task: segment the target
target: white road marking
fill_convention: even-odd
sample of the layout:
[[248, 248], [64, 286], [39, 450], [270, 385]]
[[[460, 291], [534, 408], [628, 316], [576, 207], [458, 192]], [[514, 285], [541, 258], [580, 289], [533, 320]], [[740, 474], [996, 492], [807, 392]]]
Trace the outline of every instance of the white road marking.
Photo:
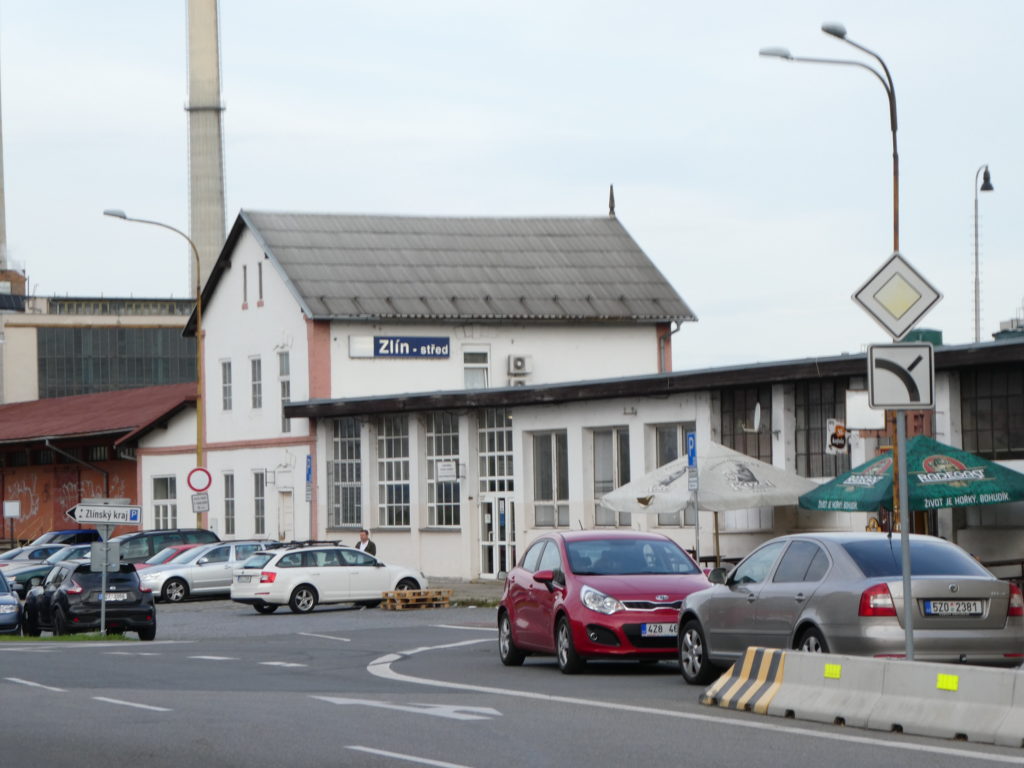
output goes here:
[[268, 666], [291, 667], [306, 667], [306, 664], [285, 662], [281, 661], [269, 661], [267, 662], [259, 662], [259, 664]]
[[17, 678], [9, 677], [5, 679], [11, 682], [31, 687], [39, 688], [54, 692], [66, 692], [66, 689], [48, 686], [38, 683]]
[[434, 625], [435, 627], [440, 628], [462, 630], [476, 631], [497, 632], [497, 627], [462, 626], [458, 625], [447, 625], [443, 624], [441, 625]]
[[394, 704], [388, 702], [360, 699], [322, 696], [312, 696], [312, 698], [340, 705], [352, 705], [394, 710], [458, 720], [483, 720], [501, 716], [500, 711], [487, 707], [482, 707], [451, 705], [425, 704], [412, 703], [408, 705]]
[[144, 652], [122, 651], [107, 651], [106, 655], [138, 656], [158, 656], [162, 654], [151, 652]]
[[305, 636], [340, 641], [341, 642], [352, 642], [349, 638], [340, 637], [321, 634], [311, 633], [303, 633], [298, 634]]
[[190, 659], [202, 660], [221, 661], [238, 660], [238, 658], [236, 657], [216, 656], [212, 655], [194, 655], [186, 657]]
[[104, 697], [94, 696], [93, 699], [99, 701], [124, 706], [160, 712], [168, 712], [174, 710], [167, 708], [142, 704], [120, 700]]
[[345, 748], [368, 753], [388, 757], [438, 768], [471, 768], [468, 766], [425, 758], [357, 745], [350, 745]]
[[50, 653], [57, 649], [53, 648], [47, 647], [34, 647], [15, 646], [11, 647], [0, 648], [0, 651], [5, 652], [28, 653]]
[[826, 732], [781, 725], [775, 717], [760, 721], [701, 714], [545, 694], [540, 693], [419, 678], [395, 672], [390, 665], [401, 658], [426, 651], [443, 650], [483, 642], [494, 642], [488, 639], [479, 639], [428, 647], [422, 647], [380, 657], [370, 662], [366, 669], [373, 675], [394, 681], [445, 688], [493, 694], [500, 696], [525, 698], [604, 709], [658, 716], [744, 728], [877, 747], [883, 745], [886, 749], [928, 753], [975, 761], [988, 761], [1020, 765], [1021, 756], [1008, 756], [994, 753], [974, 752], [953, 748], [933, 746], [919, 743], [905, 744], [896, 741]]

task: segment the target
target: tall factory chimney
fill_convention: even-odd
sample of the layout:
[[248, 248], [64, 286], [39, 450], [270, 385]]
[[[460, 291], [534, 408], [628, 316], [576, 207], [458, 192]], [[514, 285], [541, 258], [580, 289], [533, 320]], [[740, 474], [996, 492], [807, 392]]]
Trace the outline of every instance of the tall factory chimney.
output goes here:
[[[221, 114], [218, 9], [217, 0], [188, 0], [188, 62], [189, 86], [187, 110], [189, 122], [189, 153], [190, 233], [199, 253], [200, 269], [198, 284], [203, 286], [225, 242], [225, 205]], [[190, 252], [191, 285], [194, 290], [197, 284], [194, 260]]]

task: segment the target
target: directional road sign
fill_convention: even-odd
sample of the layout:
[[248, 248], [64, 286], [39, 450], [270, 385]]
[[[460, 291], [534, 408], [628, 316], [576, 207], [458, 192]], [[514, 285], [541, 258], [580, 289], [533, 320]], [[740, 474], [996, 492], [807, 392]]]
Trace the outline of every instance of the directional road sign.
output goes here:
[[929, 409], [934, 407], [934, 350], [930, 343], [904, 343], [891, 345], [871, 345], [868, 349], [868, 367], [869, 401], [870, 407], [878, 409], [905, 410]]
[[79, 504], [67, 513], [79, 523], [105, 524], [120, 525], [131, 525], [138, 526], [142, 524], [141, 507], [133, 506], [91, 505]]
[[896, 340], [902, 339], [943, 296], [934, 288], [898, 253], [894, 253], [890, 259], [851, 297], [857, 302]]

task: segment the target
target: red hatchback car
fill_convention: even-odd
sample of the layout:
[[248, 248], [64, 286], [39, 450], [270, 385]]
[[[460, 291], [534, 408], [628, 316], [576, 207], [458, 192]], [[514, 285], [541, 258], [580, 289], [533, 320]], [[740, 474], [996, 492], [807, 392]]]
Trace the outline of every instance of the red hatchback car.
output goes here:
[[562, 673], [580, 673], [588, 659], [607, 658], [646, 660], [674, 659], [676, 654], [678, 614], [684, 597], [711, 585], [694, 560], [675, 542], [659, 533], [593, 531], [552, 532], [537, 539], [507, 576], [503, 596], [498, 609], [499, 652], [502, 663], [508, 666], [520, 665], [531, 654], [555, 654]]

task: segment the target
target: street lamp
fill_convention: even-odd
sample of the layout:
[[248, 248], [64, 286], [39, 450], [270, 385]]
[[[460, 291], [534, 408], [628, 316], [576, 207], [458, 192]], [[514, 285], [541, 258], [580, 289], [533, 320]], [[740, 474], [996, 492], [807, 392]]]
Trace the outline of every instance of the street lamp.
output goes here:
[[[892, 140], [893, 172], [893, 252], [899, 254], [899, 166], [897, 146], [897, 115], [894, 84], [887, 66], [880, 56], [864, 46], [849, 39], [845, 27], [837, 23], [824, 23], [821, 27], [823, 32], [852, 46], [874, 58], [881, 66], [881, 73], [872, 66], [861, 61], [802, 57], [793, 57], [786, 48], [773, 47], [760, 49], [761, 55], [790, 61], [855, 66], [865, 69], [875, 76], [882, 84], [888, 99]], [[896, 444], [894, 448], [894, 487], [893, 494], [894, 506], [901, 517], [901, 541], [904, 620], [907, 660], [914, 657], [912, 600], [909, 535], [911, 516], [908, 507], [906, 456], [906, 428], [905, 411], [897, 410], [895, 414], [896, 430]]]
[[196, 311], [196, 365], [197, 387], [196, 414], [197, 429], [196, 438], [196, 467], [204, 467], [204, 453], [203, 438], [205, 425], [204, 420], [203, 397], [204, 390], [203, 383], [203, 344], [202, 321], [202, 302], [200, 278], [200, 260], [197, 248], [191, 238], [179, 229], [161, 222], [137, 218], [128, 217], [123, 210], [115, 209], [108, 209], [103, 211], [104, 215], [132, 222], [154, 225], [172, 231], [184, 238], [190, 246], [195, 260], [195, 272], [196, 282], [195, 289]]
[[981, 166], [976, 173], [974, 185], [974, 343], [980, 343], [980, 286], [978, 234], [978, 177], [983, 174], [980, 191], [994, 191], [989, 170], [987, 164]]

